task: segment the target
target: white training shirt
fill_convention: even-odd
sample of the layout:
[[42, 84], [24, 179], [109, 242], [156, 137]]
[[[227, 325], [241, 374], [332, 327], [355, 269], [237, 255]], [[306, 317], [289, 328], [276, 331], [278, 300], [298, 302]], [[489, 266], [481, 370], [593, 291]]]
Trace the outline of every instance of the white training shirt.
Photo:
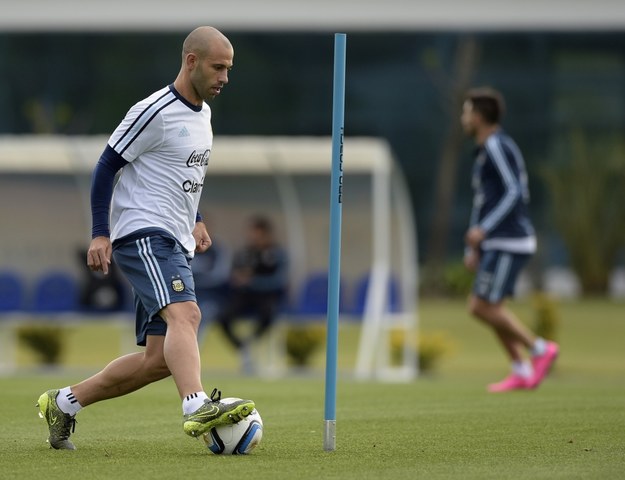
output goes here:
[[123, 168], [113, 193], [111, 205], [111, 242], [142, 228], [160, 228], [170, 232], [192, 255], [196, 245], [192, 234], [213, 140], [210, 107], [204, 102], [201, 108], [190, 104], [170, 85], [160, 90], [133, 106], [111, 136], [107, 144], [130, 163]]

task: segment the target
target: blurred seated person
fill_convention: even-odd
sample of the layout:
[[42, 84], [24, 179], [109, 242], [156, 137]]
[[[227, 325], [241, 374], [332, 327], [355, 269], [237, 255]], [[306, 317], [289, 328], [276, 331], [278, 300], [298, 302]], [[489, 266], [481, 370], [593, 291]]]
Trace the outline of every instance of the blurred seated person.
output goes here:
[[191, 263], [194, 278], [196, 298], [202, 315], [198, 333], [198, 341], [202, 341], [204, 331], [210, 322], [215, 319], [228, 293], [232, 258], [230, 250], [224, 243], [211, 235], [212, 244], [204, 253], [196, 253]]
[[98, 313], [118, 312], [126, 309], [126, 303], [128, 299], [128, 291], [130, 287], [124, 280], [114, 262], [110, 263], [108, 276], [101, 272], [97, 272], [90, 270], [84, 260], [87, 256], [87, 250], [79, 247], [77, 254], [81, 267], [81, 272], [82, 278], [80, 284], [79, 304], [82, 310], [87, 312]]
[[[256, 215], [249, 220], [246, 245], [235, 252], [230, 277], [230, 290], [226, 301], [217, 318], [226, 336], [235, 348], [243, 354], [244, 369], [250, 371], [249, 344], [262, 336], [272, 324], [285, 298], [288, 281], [288, 260], [285, 250], [275, 241], [273, 224], [265, 216]], [[252, 333], [245, 336], [238, 335], [234, 323], [243, 316], [251, 316], [255, 321]]]

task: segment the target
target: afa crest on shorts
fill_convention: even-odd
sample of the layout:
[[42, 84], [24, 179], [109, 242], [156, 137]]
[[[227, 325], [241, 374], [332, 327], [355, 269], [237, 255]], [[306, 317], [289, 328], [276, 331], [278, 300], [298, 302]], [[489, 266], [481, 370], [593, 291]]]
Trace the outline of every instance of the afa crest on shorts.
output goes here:
[[172, 280], [171, 284], [172, 288], [175, 292], [180, 292], [184, 291], [185, 287], [184, 283], [181, 279], [177, 278]]

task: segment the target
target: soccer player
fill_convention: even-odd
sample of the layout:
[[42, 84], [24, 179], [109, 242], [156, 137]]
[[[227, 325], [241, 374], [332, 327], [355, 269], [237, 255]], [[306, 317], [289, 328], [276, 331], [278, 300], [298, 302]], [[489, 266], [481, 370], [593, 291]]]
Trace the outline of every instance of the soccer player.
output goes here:
[[[525, 327], [505, 304], [506, 297], [512, 296], [518, 275], [536, 250], [536, 240], [533, 227], [528, 214], [529, 193], [527, 175], [522, 155], [516, 144], [501, 128], [500, 122], [504, 112], [504, 100], [500, 93], [492, 89], [483, 87], [471, 90], [466, 95], [461, 117], [461, 123], [465, 133], [473, 138], [476, 144], [472, 183], [474, 191], [474, 197], [469, 229], [465, 236], [466, 249], [464, 261], [466, 268], [476, 272], [473, 288], [468, 307], [470, 313], [492, 329], [512, 362], [512, 373], [502, 381], [488, 386], [489, 392], [501, 392], [535, 388], [541, 383], [558, 355], [559, 348], [557, 344], [538, 337]], [[525, 350], [529, 351], [530, 360], [524, 354]]]
[[[236, 423], [254, 410], [254, 401], [243, 400], [227, 405], [220, 402], [221, 394], [215, 389], [209, 398], [201, 383], [201, 368], [197, 337], [201, 315], [196, 300], [190, 261], [195, 251], [202, 252], [211, 246], [210, 236], [197, 210], [213, 140], [210, 108], [205, 102], [217, 96], [228, 82], [228, 74], [233, 65], [234, 50], [229, 40], [215, 28], [204, 26], [192, 31], [183, 42], [181, 68], [174, 82], [134, 105], [111, 136], [93, 172], [91, 196], [92, 218], [92, 239], [87, 255], [87, 264], [93, 270], [108, 274], [112, 256], [133, 287], [135, 298], [137, 344], [146, 347], [144, 351], [123, 356], [111, 362], [98, 373], [75, 385], [46, 391], [39, 398], [38, 407], [49, 428], [49, 444], [56, 449], [76, 449], [69, 438], [75, 426], [75, 416], [80, 409], [96, 402], [128, 394], [154, 382], [172, 375], [182, 401], [184, 433], [196, 437], [219, 424]], [[114, 188], [114, 177], [120, 169], [121, 173]]]

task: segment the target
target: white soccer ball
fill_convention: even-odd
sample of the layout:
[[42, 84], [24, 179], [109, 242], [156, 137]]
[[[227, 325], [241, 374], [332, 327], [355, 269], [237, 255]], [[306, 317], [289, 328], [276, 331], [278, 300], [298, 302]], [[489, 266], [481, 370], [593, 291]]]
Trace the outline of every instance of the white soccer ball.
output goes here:
[[[222, 425], [213, 428], [201, 436], [203, 440], [210, 451], [215, 454], [230, 454], [234, 455], [243, 454], [249, 454], [260, 442], [262, 438], [263, 428], [263, 420], [258, 412], [255, 408], [252, 413], [236, 424]], [[227, 404], [241, 399], [230, 397], [220, 401]]]

